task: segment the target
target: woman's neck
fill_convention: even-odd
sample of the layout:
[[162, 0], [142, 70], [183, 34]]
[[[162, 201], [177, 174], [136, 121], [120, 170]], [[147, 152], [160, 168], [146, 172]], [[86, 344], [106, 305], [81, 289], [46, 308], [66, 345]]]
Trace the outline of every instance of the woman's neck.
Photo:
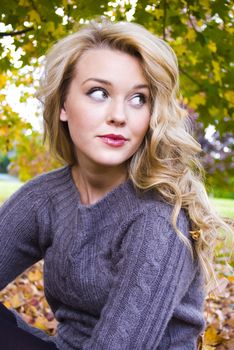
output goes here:
[[87, 205], [89, 204], [93, 204], [100, 200], [104, 195], [120, 184], [127, 180], [127, 170], [125, 165], [118, 167], [109, 167], [94, 170], [85, 168], [80, 165], [76, 165], [72, 167], [72, 173], [73, 179], [79, 192], [82, 203]]

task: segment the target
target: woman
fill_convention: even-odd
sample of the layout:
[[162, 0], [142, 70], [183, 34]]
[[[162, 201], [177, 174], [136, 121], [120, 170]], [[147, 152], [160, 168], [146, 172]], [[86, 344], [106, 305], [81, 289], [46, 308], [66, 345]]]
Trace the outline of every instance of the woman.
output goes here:
[[204, 299], [204, 270], [208, 263], [205, 258], [209, 258], [207, 242], [211, 242], [211, 233], [225, 224], [211, 211], [204, 188], [197, 174], [199, 167], [196, 157], [201, 148], [187, 131], [186, 113], [175, 100], [178, 87], [178, 69], [175, 54], [166, 43], [138, 25], [127, 23], [94, 23], [67, 37], [56, 44], [48, 55], [40, 96], [44, 104], [45, 133], [50, 142], [51, 150], [65, 162], [67, 166], [40, 176], [27, 183], [0, 209], [0, 289], [4, 287], [29, 266], [44, 257], [44, 272], [45, 294], [58, 322], [57, 336], [50, 337], [23, 322], [20, 317], [1, 306], [1, 324], [0, 338], [6, 349], [16, 349], [11, 343], [12, 333], [17, 334], [17, 349], [57, 349], [63, 350], [84, 349], [142, 349], [146, 350], [171, 349], [196, 349], [199, 336], [204, 329], [203, 307]]

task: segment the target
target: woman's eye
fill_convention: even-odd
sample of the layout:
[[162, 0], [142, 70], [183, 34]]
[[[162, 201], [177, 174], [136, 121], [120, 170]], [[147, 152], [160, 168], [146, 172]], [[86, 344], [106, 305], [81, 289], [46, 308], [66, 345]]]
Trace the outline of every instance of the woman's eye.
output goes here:
[[146, 96], [142, 94], [137, 94], [133, 96], [130, 100], [130, 101], [132, 105], [137, 107], [140, 106], [144, 105], [146, 102]]
[[100, 88], [94, 88], [92, 89], [86, 94], [90, 96], [97, 101], [104, 101], [108, 96], [107, 92], [104, 89]]

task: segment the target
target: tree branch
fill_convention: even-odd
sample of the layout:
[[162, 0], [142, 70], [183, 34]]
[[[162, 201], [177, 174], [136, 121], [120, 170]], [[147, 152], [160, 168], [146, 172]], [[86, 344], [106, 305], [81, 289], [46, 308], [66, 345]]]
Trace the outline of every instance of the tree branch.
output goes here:
[[167, 2], [168, 1], [164, 0], [163, 5], [163, 12], [164, 10], [163, 19], [163, 39], [166, 40], [166, 24], [167, 8]]
[[204, 86], [199, 82], [195, 79], [183, 69], [181, 68], [179, 69], [182, 74], [183, 74], [194, 83], [202, 89], [204, 89]]
[[21, 35], [25, 33], [33, 30], [34, 28], [35, 27], [30, 27], [19, 31], [5, 32], [0, 32], [0, 37], [9, 36], [14, 36]]

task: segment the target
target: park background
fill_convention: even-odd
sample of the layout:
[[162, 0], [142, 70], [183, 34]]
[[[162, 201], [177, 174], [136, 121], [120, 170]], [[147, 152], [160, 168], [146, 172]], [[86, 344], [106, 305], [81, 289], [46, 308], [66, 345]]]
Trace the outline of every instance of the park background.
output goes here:
[[[19, 0], [1, 0], [0, 41], [0, 172], [13, 175], [10, 181], [8, 176], [0, 175], [0, 202], [6, 200], [22, 183], [39, 174], [60, 166], [59, 162], [49, 155], [47, 144], [43, 144], [41, 108], [35, 96], [42, 70], [45, 53], [58, 40], [64, 36], [77, 30], [84, 24], [95, 18], [104, 17], [112, 21], [131, 21], [139, 23], [168, 42], [178, 55], [180, 74], [181, 94], [178, 98], [182, 106], [188, 110], [194, 134], [202, 146], [201, 161], [206, 172], [204, 178], [209, 195], [218, 211], [224, 216], [234, 218], [234, 95], [232, 83], [234, 78], [233, 47], [233, 33], [234, 3], [228, 0], [157, 0], [152, 1], [138, 0], [119, 0], [115, 1], [93, 0]], [[221, 244], [217, 249], [216, 265], [220, 278], [225, 277], [228, 284], [219, 296], [209, 295], [206, 302], [205, 316], [207, 321], [204, 350], [217, 349], [221, 350], [234, 348], [234, 278], [230, 267], [234, 266], [232, 251], [232, 239], [226, 249]], [[19, 311], [28, 322], [51, 333], [56, 329], [56, 323], [43, 295], [42, 261], [25, 273], [0, 293], [0, 298], [8, 307], [12, 307]], [[231, 257], [229, 269], [225, 264], [226, 257]]]

